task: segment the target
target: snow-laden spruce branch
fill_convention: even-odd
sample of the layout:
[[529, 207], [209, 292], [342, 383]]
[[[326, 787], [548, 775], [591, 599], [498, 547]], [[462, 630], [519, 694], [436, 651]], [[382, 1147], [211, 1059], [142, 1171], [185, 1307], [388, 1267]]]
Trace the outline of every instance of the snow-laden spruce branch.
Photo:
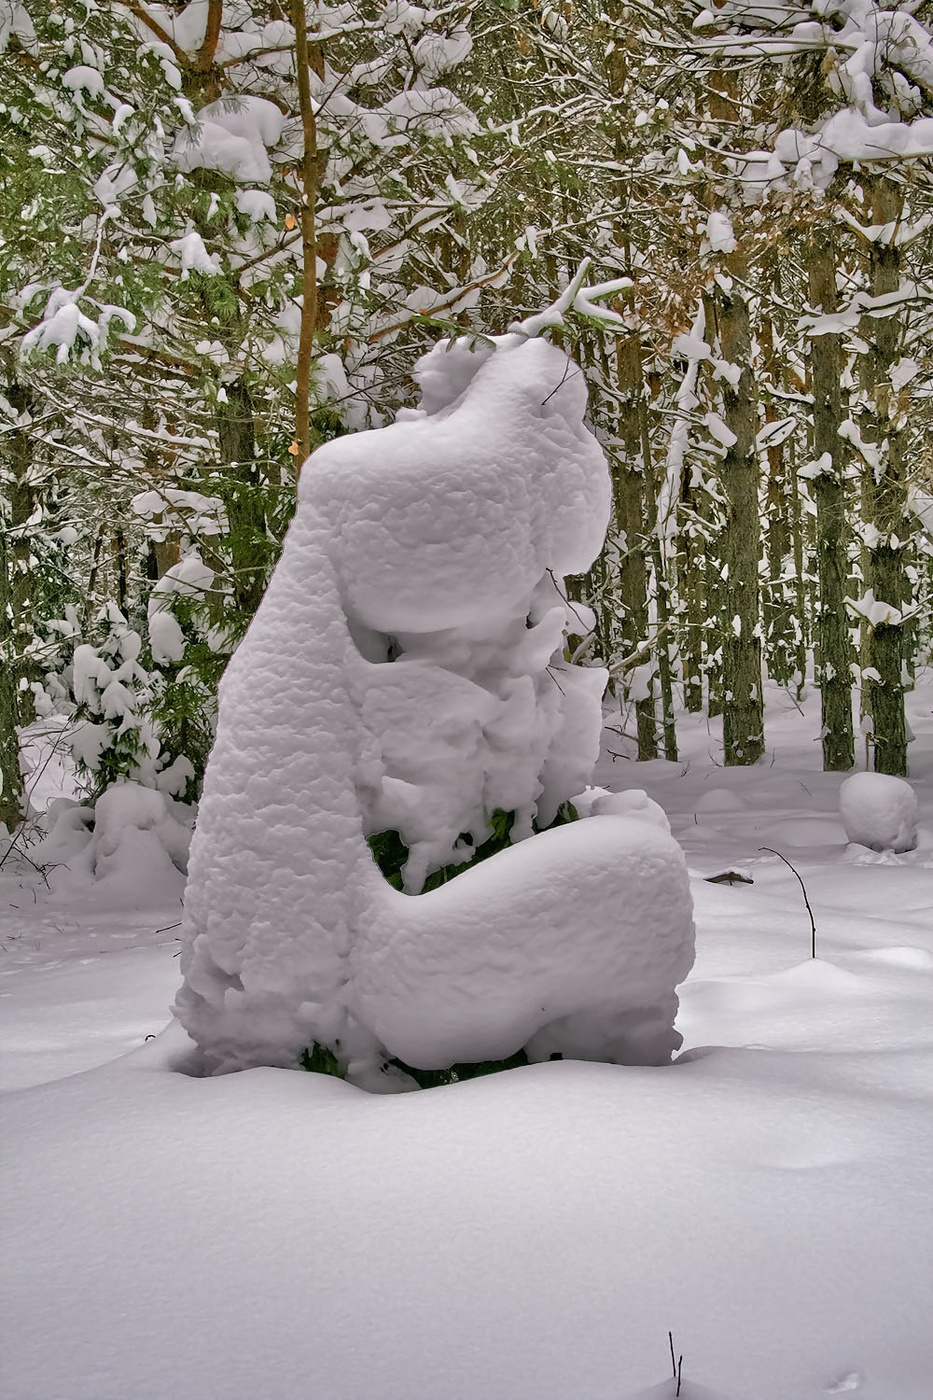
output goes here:
[[633, 280], [628, 276], [597, 284], [583, 285], [592, 260], [587, 257], [580, 264], [577, 271], [564, 290], [546, 309], [509, 325], [509, 332], [530, 338], [540, 335], [544, 330], [564, 326], [569, 311], [606, 325], [626, 329], [626, 320], [619, 313], [598, 304], [600, 299], [614, 295], [633, 286]]

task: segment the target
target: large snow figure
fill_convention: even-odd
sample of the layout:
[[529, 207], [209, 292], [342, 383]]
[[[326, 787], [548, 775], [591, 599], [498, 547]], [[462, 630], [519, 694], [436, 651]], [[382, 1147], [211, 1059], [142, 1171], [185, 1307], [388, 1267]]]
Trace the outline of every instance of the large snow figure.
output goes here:
[[[525, 1046], [532, 1059], [555, 1053], [636, 1063], [661, 1063], [677, 1047], [675, 987], [693, 964], [691, 905], [683, 854], [667, 832], [638, 819], [601, 815], [532, 836], [532, 820], [548, 825], [561, 802], [584, 789], [597, 754], [605, 671], [567, 664], [561, 651], [566, 628], [582, 629], [565, 602], [564, 575], [586, 570], [601, 546], [609, 511], [609, 478], [599, 446], [583, 424], [587, 393], [580, 372], [546, 341], [514, 334], [491, 341], [458, 340], [439, 345], [416, 365], [422, 405], [386, 429], [343, 437], [319, 449], [304, 468], [295, 519], [267, 594], [221, 685], [219, 723], [191, 855], [177, 1014], [198, 1045], [201, 1070], [212, 1073], [260, 1064], [289, 1065], [314, 1041], [332, 1049], [351, 1079], [378, 1088], [387, 1056], [426, 1070], [510, 1055]], [[402, 894], [389, 886], [371, 858], [366, 835], [395, 828], [410, 849], [405, 888], [417, 892], [427, 871], [468, 856], [463, 833], [480, 842], [495, 808], [516, 812], [515, 845], [428, 894]]]

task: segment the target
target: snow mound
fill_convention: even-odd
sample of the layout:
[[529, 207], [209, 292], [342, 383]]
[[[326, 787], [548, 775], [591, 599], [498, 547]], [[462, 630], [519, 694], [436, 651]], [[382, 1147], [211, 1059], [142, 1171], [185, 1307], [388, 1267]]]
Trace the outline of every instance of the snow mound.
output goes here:
[[665, 810], [642, 789], [629, 789], [617, 792], [598, 786], [589, 786], [570, 800], [580, 818], [604, 815], [614, 815], [636, 818], [650, 823], [669, 833], [671, 829]]
[[[601, 450], [584, 423], [587, 388], [559, 348], [518, 333], [492, 340], [460, 339], [438, 345], [415, 366], [422, 402], [385, 429], [348, 435], [323, 445], [302, 475], [298, 509], [271, 585], [221, 684], [218, 728], [192, 849], [177, 1014], [199, 1047], [205, 1072], [293, 1063], [312, 1041], [331, 1047], [355, 1082], [386, 1085], [381, 1069], [387, 1049], [418, 1068], [436, 1068], [463, 1057], [488, 1060], [539, 1035], [567, 1054], [670, 1058], [676, 987], [692, 957], [691, 906], [679, 851], [665, 834], [615, 821], [528, 838], [589, 782], [598, 753], [605, 671], [566, 662], [564, 636], [579, 623], [567, 600], [564, 577], [587, 569], [601, 547], [610, 508], [609, 476]], [[432, 895], [418, 895], [428, 871], [468, 860], [471, 847], [486, 839], [495, 809], [516, 813], [511, 839], [527, 846], [501, 853]], [[366, 837], [396, 831], [409, 850], [404, 895], [387, 885], [371, 857]], [[640, 923], [629, 917], [622, 871], [630, 871]], [[648, 1019], [636, 1029], [629, 1014], [638, 1008]]]
[[161, 907], [173, 897], [182, 898], [191, 833], [185, 809], [161, 792], [130, 781], [112, 784], [91, 808], [64, 799], [52, 803], [49, 808], [50, 828], [47, 836], [29, 852], [35, 865], [52, 867], [48, 876], [54, 898], [70, 900], [85, 890], [93, 890], [95, 902], [103, 907], [130, 909]]
[[917, 842], [918, 807], [916, 796], [910, 784], [901, 778], [872, 772], [856, 773], [844, 781], [840, 789], [840, 811], [848, 841], [878, 852], [905, 852], [915, 849]]
[[726, 1395], [724, 1391], [715, 1390], [683, 1380], [680, 1384], [673, 1379], [639, 1392], [625, 1396], [623, 1400], [676, 1400], [714, 1400], [738, 1400], [738, 1397]]

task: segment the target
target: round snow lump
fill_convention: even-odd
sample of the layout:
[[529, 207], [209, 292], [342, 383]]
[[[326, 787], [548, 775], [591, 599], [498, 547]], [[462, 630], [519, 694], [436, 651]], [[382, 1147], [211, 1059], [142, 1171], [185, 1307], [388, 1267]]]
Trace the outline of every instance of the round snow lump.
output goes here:
[[848, 841], [860, 844], [876, 851], [905, 852], [916, 848], [918, 811], [916, 795], [910, 784], [902, 778], [871, 772], [860, 772], [844, 780], [840, 790], [840, 812]]

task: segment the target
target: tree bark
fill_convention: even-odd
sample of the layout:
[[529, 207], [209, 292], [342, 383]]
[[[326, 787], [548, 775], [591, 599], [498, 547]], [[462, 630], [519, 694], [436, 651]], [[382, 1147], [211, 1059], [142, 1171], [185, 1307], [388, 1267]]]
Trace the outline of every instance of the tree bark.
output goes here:
[[300, 221], [302, 257], [302, 302], [296, 375], [295, 428], [295, 462], [297, 475], [311, 451], [310, 408], [310, 387], [314, 340], [317, 323], [317, 258], [315, 220], [317, 189], [317, 128], [311, 98], [309, 72], [309, 50], [304, 0], [291, 0], [292, 21], [295, 29], [295, 57], [298, 93], [303, 139], [300, 173], [301, 192]]
[[[25, 655], [31, 636], [33, 572], [30, 545], [24, 529], [35, 504], [34, 486], [30, 477], [31, 447], [28, 435], [21, 427], [0, 437], [6, 460], [9, 508], [0, 519], [0, 779], [0, 818], [11, 832], [23, 816], [24, 792], [20, 763], [18, 729], [34, 718], [33, 695], [24, 685], [30, 677]], [[17, 415], [30, 414], [30, 395], [24, 387], [14, 382], [7, 385], [5, 395]]]
[[[648, 596], [648, 530], [646, 518], [645, 473], [649, 465], [644, 460], [644, 434], [642, 417], [646, 410], [640, 337], [635, 332], [619, 342], [617, 349], [617, 370], [620, 399], [618, 433], [623, 449], [623, 456], [612, 461], [612, 477], [615, 521], [620, 554], [620, 594], [623, 607], [622, 650], [630, 655], [646, 648], [649, 629]], [[655, 700], [653, 692], [635, 701], [639, 761], [657, 757]]]
[[23, 787], [19, 750], [15, 653], [13, 642], [13, 619], [10, 591], [9, 553], [7, 543], [7, 522], [0, 519], [0, 820], [11, 833], [18, 825], [23, 813]]
[[[864, 364], [867, 399], [860, 422], [862, 440], [873, 444], [879, 455], [878, 466], [866, 471], [866, 523], [874, 528], [867, 553], [866, 585], [876, 600], [895, 608], [891, 621], [877, 623], [869, 630], [868, 661], [875, 678], [869, 679], [869, 701], [873, 727], [874, 768], [879, 772], [897, 775], [907, 774], [907, 729], [904, 700], [905, 626], [900, 617], [908, 595], [903, 550], [912, 530], [906, 514], [907, 492], [904, 453], [903, 418], [899, 415], [890, 375], [899, 355], [899, 318], [895, 315], [862, 318], [861, 332], [871, 347]], [[870, 244], [870, 292], [875, 298], [897, 290], [900, 283], [900, 253], [892, 238], [882, 235]], [[903, 191], [885, 176], [877, 176], [871, 183], [873, 224], [896, 224], [902, 212]]]
[[217, 405], [218, 443], [222, 460], [234, 468], [232, 485], [227, 504], [235, 609], [249, 617], [255, 613], [264, 592], [268, 550], [266, 542], [266, 521], [255, 458], [255, 421], [253, 400], [248, 383], [241, 378], [225, 386], [226, 401]]
[[[762, 605], [762, 611], [768, 675], [780, 685], [785, 686], [793, 680], [796, 633], [790, 567], [791, 541], [789, 528], [787, 452], [785, 443], [766, 447], [767, 476], [765, 533], [765, 558], [767, 562], [767, 586]], [[771, 385], [780, 387], [783, 376], [779, 359], [774, 347], [774, 328], [770, 316], [765, 312], [759, 321], [758, 336], [764, 373]], [[769, 281], [780, 291], [778, 262], [769, 258], [766, 275]], [[784, 414], [767, 401], [765, 412], [765, 424], [778, 421]]]
[[[736, 440], [726, 448], [722, 469], [722, 483], [727, 502], [727, 518], [722, 540], [723, 584], [723, 723], [725, 762], [727, 766], [754, 764], [764, 752], [759, 593], [760, 532], [756, 438], [756, 394], [751, 362], [751, 335], [747, 302], [734, 282], [729, 292], [717, 281], [716, 304], [722, 358], [741, 369], [738, 385], [727, 383], [723, 392], [724, 422]], [[741, 276], [744, 271], [736, 253], [727, 260], [730, 272]]]
[[[842, 370], [841, 337], [835, 333], [811, 337], [810, 360], [813, 401], [813, 451], [817, 460], [829, 458], [829, 464], [815, 479], [818, 592], [816, 634], [818, 653], [817, 680], [821, 693], [823, 766], [826, 771], [846, 771], [854, 765], [854, 739], [851, 684], [852, 650], [845, 601], [848, 566], [844, 473], [848, 454], [839, 430], [842, 423]], [[814, 311], [830, 316], [838, 310], [834, 248], [831, 232], [822, 225], [815, 227], [808, 252], [809, 300]]]

